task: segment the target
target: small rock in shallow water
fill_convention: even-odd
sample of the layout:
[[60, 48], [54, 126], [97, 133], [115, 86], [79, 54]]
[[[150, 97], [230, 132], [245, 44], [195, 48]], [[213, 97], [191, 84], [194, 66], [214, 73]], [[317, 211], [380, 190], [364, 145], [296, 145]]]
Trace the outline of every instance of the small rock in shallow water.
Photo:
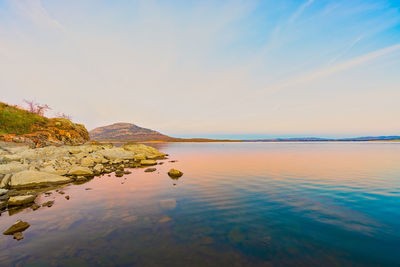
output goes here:
[[78, 182], [83, 182], [87, 181], [87, 178], [83, 176], [77, 176], [75, 181]]
[[122, 177], [124, 174], [124, 172], [122, 171], [116, 171], [115, 174], [116, 177]]
[[144, 172], [152, 172], [156, 171], [156, 168], [147, 168], [147, 170], [146, 168]]
[[48, 206], [46, 207], [52, 207], [52, 206], [54, 203], [54, 201], [48, 201], [44, 203], [43, 202], [42, 207]]
[[22, 232], [17, 232], [13, 234], [13, 238], [17, 240], [18, 241], [23, 239], [24, 237]]
[[70, 196], [68, 195], [64, 197], [68, 200], [70, 199]]
[[26, 222], [19, 220], [15, 223], [5, 231], [2, 233], [5, 235], [11, 235], [17, 232], [21, 232], [25, 230], [29, 227], [30, 227], [30, 224]]
[[66, 193], [62, 191], [59, 191], [58, 193], [63, 195], [64, 194]]
[[8, 203], [9, 206], [15, 206], [22, 205], [30, 203], [34, 201], [36, 197], [36, 195], [25, 195], [23, 196], [13, 196], [9, 198]]
[[36, 210], [40, 208], [40, 205], [39, 205], [35, 203], [30, 207], [32, 210]]
[[85, 188], [85, 190], [92, 190], [92, 188]]
[[124, 174], [131, 174], [133, 172], [126, 170], [125, 169]]
[[176, 179], [182, 176], [184, 174], [180, 171], [175, 169], [170, 169], [170, 172], [169, 170], [168, 174], [171, 178]]

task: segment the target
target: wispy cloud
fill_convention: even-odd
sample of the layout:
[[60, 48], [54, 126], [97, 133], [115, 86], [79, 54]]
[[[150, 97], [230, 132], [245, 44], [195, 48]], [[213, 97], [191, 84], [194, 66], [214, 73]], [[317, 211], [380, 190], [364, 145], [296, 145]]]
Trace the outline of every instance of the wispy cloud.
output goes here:
[[28, 19], [34, 23], [41, 26], [61, 30], [65, 30], [62, 24], [58, 21], [50, 16], [46, 9], [43, 6], [41, 0], [9, 0], [9, 4], [22, 16]]
[[356, 67], [378, 58], [394, 52], [400, 49], [400, 43], [395, 45], [394, 45], [381, 49], [371, 52], [349, 60], [330, 66], [317, 70], [289, 79], [285, 82], [272, 86], [270, 91], [275, 91], [286, 88], [295, 86], [328, 76], [340, 72]]
[[297, 18], [301, 16], [305, 9], [309, 6], [315, 1], [313, 0], [309, 0], [305, 2], [293, 13], [293, 15], [289, 18], [288, 23], [289, 24], [293, 23]]

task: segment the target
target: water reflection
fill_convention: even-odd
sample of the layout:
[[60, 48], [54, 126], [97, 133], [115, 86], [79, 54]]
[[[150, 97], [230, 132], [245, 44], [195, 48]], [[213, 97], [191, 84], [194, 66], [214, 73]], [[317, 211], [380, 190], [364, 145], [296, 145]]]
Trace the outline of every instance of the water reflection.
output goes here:
[[[208, 265], [212, 266], [231, 265], [344, 265], [390, 265], [400, 264], [397, 252], [400, 239], [400, 179], [400, 144], [380, 143], [364, 143], [274, 144], [206, 143], [166, 144], [154, 143], [171, 156], [156, 168], [158, 172], [144, 173], [143, 169], [134, 169], [131, 174], [118, 178], [113, 175], [98, 177], [85, 184], [62, 186], [63, 195], [55, 191], [59, 188], [50, 189], [51, 194], [41, 194], [38, 198], [39, 205], [50, 200], [56, 201], [52, 207], [42, 207], [35, 211], [29, 208], [10, 214], [3, 213], [0, 219], [0, 229], [5, 229], [19, 219], [29, 222], [32, 226], [24, 232], [25, 239], [18, 242], [7, 236], [0, 236], [0, 263], [10, 265], [69, 266], [74, 264], [80, 266], [141, 265]], [[172, 168], [182, 170], [185, 174], [181, 179], [171, 181], [166, 172]]]

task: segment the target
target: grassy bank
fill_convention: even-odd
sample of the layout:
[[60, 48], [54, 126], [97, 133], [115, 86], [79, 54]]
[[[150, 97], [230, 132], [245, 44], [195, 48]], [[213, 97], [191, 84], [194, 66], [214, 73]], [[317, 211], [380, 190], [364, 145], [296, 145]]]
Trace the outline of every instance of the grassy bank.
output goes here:
[[44, 117], [13, 106], [8, 105], [0, 102], [0, 134], [24, 134], [29, 133], [34, 125], [40, 126], [44, 126], [48, 121], [48, 119]]

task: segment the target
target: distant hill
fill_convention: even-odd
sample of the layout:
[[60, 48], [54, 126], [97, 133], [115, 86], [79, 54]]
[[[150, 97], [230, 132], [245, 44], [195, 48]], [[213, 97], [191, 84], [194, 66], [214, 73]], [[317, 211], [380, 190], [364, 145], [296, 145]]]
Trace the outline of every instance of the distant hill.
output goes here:
[[137, 126], [137, 125], [129, 123], [117, 123], [110, 125], [96, 128], [89, 132], [90, 138], [94, 140], [105, 141], [173, 141], [177, 138], [170, 137], [153, 130]]
[[232, 142], [238, 142], [238, 140], [221, 140], [201, 138], [177, 138], [168, 136], [156, 131], [138, 126], [134, 124], [128, 123], [117, 123], [110, 125], [96, 128], [89, 132], [90, 138], [93, 140], [101, 141], [118, 142], [136, 141], [137, 142], [155, 141], [170, 142]]

